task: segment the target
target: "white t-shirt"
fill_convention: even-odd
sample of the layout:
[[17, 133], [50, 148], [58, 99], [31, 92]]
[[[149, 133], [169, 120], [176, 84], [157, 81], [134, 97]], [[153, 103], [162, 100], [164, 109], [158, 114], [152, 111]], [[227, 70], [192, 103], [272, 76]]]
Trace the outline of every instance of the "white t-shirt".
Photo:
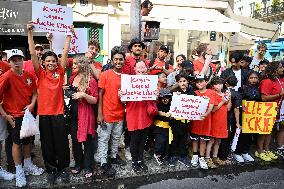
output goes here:
[[254, 56], [250, 65], [250, 69], [255, 70], [253, 71], [258, 71], [259, 69], [259, 62], [262, 61], [258, 59]]
[[234, 73], [238, 81], [237, 85], [234, 87], [234, 90], [237, 91], [238, 91], [238, 90], [241, 86], [242, 82], [241, 84], [241, 69], [237, 71], [233, 70]]

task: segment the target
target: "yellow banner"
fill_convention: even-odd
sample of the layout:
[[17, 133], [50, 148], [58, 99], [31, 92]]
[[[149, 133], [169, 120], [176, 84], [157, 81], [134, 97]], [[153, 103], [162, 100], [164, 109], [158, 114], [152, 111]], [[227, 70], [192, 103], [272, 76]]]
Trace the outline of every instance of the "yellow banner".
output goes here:
[[242, 132], [245, 133], [253, 133], [266, 134], [270, 134], [271, 132], [276, 119], [277, 112], [276, 110], [277, 106], [277, 102], [262, 102], [248, 101], [242, 100], [242, 105], [244, 110], [242, 113]]

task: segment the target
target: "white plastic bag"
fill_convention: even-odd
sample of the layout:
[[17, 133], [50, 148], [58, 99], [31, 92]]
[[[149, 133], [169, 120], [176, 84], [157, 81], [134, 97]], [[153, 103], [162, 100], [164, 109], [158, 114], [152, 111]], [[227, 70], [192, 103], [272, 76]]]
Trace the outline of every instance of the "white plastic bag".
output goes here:
[[240, 128], [236, 128], [236, 130], [232, 144], [231, 149], [233, 152], [235, 151], [237, 146], [238, 140], [241, 130]]
[[26, 109], [25, 112], [23, 119], [21, 128], [20, 133], [20, 139], [21, 139], [39, 134], [39, 130], [37, 122], [37, 120], [36, 120], [28, 109]]

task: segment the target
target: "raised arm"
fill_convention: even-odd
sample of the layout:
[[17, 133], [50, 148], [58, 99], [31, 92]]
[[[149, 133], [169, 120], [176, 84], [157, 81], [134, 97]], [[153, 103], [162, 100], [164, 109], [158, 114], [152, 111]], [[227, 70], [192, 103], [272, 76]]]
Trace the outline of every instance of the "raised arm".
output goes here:
[[[60, 63], [63, 68], [65, 68], [67, 65], [68, 61], [67, 61], [69, 49], [70, 47], [71, 38], [71, 34], [68, 34], [66, 37], [65, 43], [62, 55], [61, 62], [62, 63]], [[74, 28], [72, 27], [71, 29], [71, 33], [73, 33], [74, 32]]]
[[30, 53], [33, 66], [36, 72], [37, 72], [40, 66], [40, 64], [37, 56], [35, 50], [35, 46], [33, 38], [33, 26], [31, 21], [27, 24], [28, 36], [28, 41], [29, 49]]

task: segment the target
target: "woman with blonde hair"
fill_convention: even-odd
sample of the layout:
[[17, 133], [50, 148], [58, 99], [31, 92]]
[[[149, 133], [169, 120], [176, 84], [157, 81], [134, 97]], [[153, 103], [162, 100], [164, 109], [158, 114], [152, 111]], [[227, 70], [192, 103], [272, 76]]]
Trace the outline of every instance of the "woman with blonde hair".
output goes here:
[[[98, 98], [98, 86], [96, 80], [92, 76], [89, 61], [86, 57], [82, 56], [76, 56], [73, 61], [73, 74], [69, 80], [69, 92], [71, 89], [70, 98], [70, 114], [72, 122], [70, 123], [72, 142], [72, 146], [73, 154], [75, 162], [75, 167], [70, 171], [74, 174], [78, 174], [83, 168], [85, 172], [85, 177], [88, 178], [92, 176], [93, 172], [94, 153], [93, 138], [95, 134], [95, 119], [94, 106], [97, 102]], [[83, 144], [84, 146], [84, 151], [83, 148]]]

